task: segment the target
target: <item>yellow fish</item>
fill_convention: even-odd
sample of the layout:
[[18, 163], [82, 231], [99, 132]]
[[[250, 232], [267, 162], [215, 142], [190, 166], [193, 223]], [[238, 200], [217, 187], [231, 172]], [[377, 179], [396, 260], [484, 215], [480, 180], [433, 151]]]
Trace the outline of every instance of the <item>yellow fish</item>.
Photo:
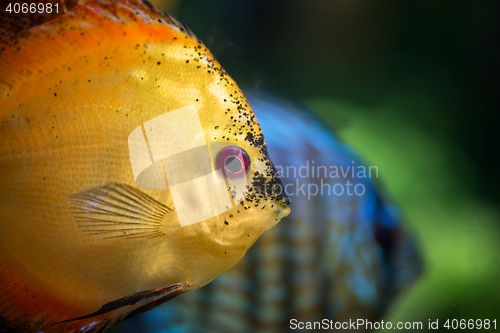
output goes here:
[[27, 21], [10, 21], [10, 30], [0, 30], [0, 332], [102, 332], [131, 313], [143, 310], [205, 285], [238, 261], [261, 234], [289, 214], [289, 200], [280, 189], [281, 184], [267, 153], [266, 144], [258, 123], [242, 92], [202, 43], [185, 27], [170, 16], [162, 13], [146, 2], [90, 0], [78, 3], [71, 11], [39, 26], [23, 30]]

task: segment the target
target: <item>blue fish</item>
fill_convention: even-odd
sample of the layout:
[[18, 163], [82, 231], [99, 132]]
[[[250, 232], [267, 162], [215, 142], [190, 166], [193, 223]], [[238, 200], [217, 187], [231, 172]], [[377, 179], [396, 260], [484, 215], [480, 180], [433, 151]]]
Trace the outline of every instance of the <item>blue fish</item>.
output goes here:
[[378, 169], [363, 162], [353, 149], [341, 141], [314, 116], [283, 99], [262, 93], [246, 91], [246, 95], [266, 135], [269, 151], [277, 170], [281, 172], [283, 187], [274, 191], [284, 190], [292, 200], [290, 216], [260, 238], [240, 262], [206, 286], [141, 315], [130, 318], [116, 327], [115, 332], [287, 332], [311, 322], [328, 319], [332, 326], [323, 326], [336, 330], [334, 325], [359, 319], [375, 321], [380, 319], [393, 299], [421, 274], [422, 264], [416, 244], [403, 227], [401, 213], [377, 188]]

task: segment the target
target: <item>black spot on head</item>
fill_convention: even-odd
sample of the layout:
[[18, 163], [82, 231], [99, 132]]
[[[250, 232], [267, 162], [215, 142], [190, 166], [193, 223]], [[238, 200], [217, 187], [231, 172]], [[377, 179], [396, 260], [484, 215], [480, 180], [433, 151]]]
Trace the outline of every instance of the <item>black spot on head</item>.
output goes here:
[[290, 200], [285, 194], [284, 187], [279, 177], [277, 177], [274, 168], [271, 168], [273, 172], [265, 176], [258, 171], [255, 172], [252, 178], [252, 186], [259, 195], [257, 204], [259, 204], [261, 199], [265, 198], [278, 201], [282, 201], [286, 204], [290, 204]]
[[252, 145], [256, 147], [261, 147], [264, 143], [264, 138], [262, 134], [255, 135], [251, 132], [249, 131], [244, 139]]

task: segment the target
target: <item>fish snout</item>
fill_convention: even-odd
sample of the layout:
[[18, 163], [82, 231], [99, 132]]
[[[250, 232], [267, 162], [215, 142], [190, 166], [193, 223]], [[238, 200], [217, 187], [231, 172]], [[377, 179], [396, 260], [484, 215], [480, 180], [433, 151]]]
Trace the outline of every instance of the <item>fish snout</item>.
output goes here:
[[[284, 206], [282, 205], [278, 214], [278, 216], [280, 219], [286, 217], [290, 214], [291, 210], [289, 206]], [[291, 200], [289, 199], [288, 199], [289, 201]]]
[[[283, 190], [283, 195], [280, 197], [279, 202], [280, 210], [278, 214], [280, 218], [282, 218], [286, 217], [290, 214], [291, 210], [292, 209], [288, 206], [291, 204], [291, 200]], [[280, 182], [281, 184], [281, 179]]]
[[275, 194], [276, 196], [274, 199], [284, 206], [286, 209], [290, 210], [288, 206], [291, 204], [291, 200], [289, 196], [287, 195], [285, 186], [284, 185], [280, 176], [277, 175], [273, 177], [274, 178], [270, 181], [271, 185], [271, 188], [275, 190]]
[[271, 187], [276, 190], [275, 195], [276, 195], [273, 199], [278, 202], [277, 217], [280, 220], [286, 217], [290, 214], [291, 210], [289, 206], [291, 203], [291, 199], [287, 194], [285, 190], [286, 189], [284, 185], [280, 176], [276, 175], [271, 182], [273, 183]]
[[291, 203], [290, 197], [286, 194], [285, 187], [281, 179], [278, 175], [274, 174], [263, 182], [254, 183], [257, 187], [258, 192], [265, 195], [272, 204], [273, 209], [277, 215], [278, 220], [287, 216], [290, 214], [291, 210], [289, 206]]

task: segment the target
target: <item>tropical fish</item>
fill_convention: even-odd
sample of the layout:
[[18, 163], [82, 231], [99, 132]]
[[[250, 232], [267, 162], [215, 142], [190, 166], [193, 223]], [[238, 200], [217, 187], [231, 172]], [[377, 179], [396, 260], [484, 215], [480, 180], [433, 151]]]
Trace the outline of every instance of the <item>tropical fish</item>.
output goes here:
[[263, 232], [272, 227], [290, 212], [287, 195], [271, 190], [281, 184], [267, 153], [266, 143], [256, 118], [239, 88], [191, 31], [170, 16], [139, 0], [81, 1], [69, 12], [31, 29], [25, 29], [30, 19], [17, 21], [6, 15], [1, 17], [0, 47], [0, 332], [101, 332], [131, 313], [149, 308], [208, 283], [239, 260]]
[[[380, 320], [391, 301], [414, 282], [421, 272], [422, 265], [416, 244], [405, 229], [398, 209], [377, 189], [378, 175], [374, 166], [367, 165], [352, 148], [342, 142], [314, 116], [283, 99], [260, 92], [244, 91], [265, 132], [269, 150], [278, 171], [282, 171], [283, 183], [292, 201], [292, 214], [282, 223], [264, 234], [241, 261], [208, 285], [151, 311], [125, 321], [114, 327], [113, 333], [144, 332], [287, 332], [302, 328], [306, 330], [308, 322], [327, 320], [327, 325], [322, 328], [337, 332], [343, 323]], [[358, 327], [359, 332], [370, 328], [364, 324]]]

